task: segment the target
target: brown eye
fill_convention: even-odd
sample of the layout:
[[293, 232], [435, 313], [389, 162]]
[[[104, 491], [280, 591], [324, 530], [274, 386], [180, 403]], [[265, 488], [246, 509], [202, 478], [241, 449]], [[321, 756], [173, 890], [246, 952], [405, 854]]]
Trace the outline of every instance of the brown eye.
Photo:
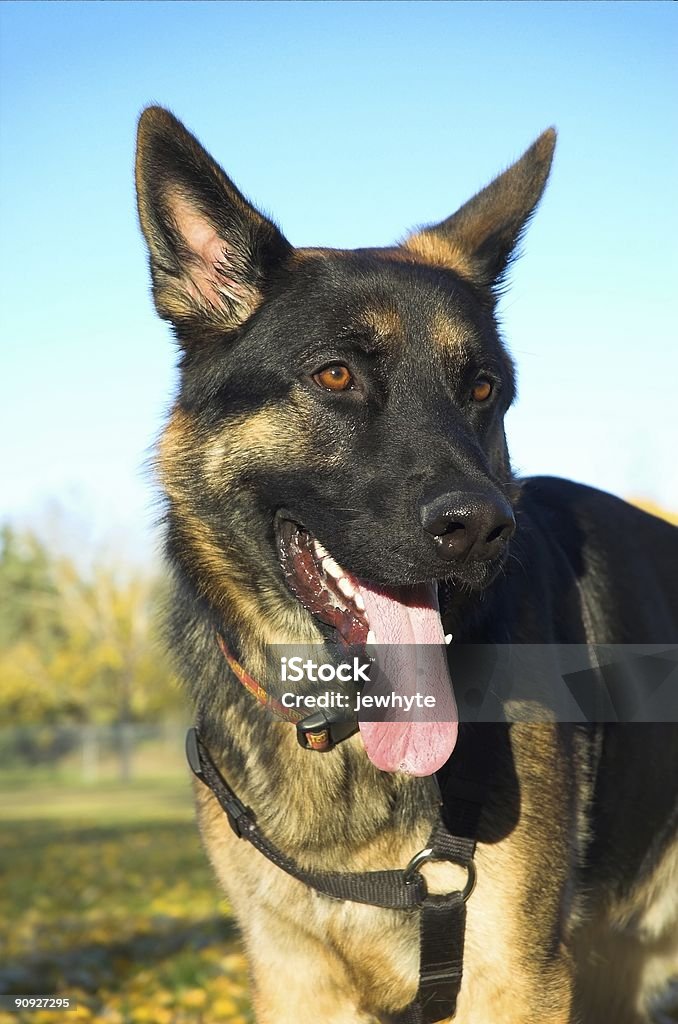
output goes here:
[[481, 403], [486, 401], [491, 396], [493, 389], [493, 383], [487, 377], [479, 377], [476, 380], [472, 388], [471, 394], [473, 401]]
[[353, 384], [353, 378], [351, 373], [347, 367], [341, 364], [333, 364], [318, 372], [312, 375], [314, 382], [324, 389], [331, 391], [344, 391], [350, 388]]

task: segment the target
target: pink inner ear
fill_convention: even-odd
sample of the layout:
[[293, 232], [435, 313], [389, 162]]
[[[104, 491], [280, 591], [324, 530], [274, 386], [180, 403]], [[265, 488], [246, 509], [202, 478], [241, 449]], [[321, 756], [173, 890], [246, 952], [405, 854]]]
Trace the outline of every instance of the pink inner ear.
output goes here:
[[229, 276], [229, 270], [238, 270], [235, 258], [208, 218], [199, 211], [188, 199], [175, 190], [168, 197], [168, 207], [177, 229], [193, 257], [189, 266], [185, 268], [187, 290], [193, 299], [205, 299], [214, 307], [222, 306], [224, 297], [253, 311], [257, 303], [257, 294], [255, 290]]

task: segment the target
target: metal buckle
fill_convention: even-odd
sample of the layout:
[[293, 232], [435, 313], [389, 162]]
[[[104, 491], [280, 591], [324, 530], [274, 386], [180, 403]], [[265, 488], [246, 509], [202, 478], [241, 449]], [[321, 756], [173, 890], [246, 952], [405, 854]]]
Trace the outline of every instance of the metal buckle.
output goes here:
[[[415, 854], [406, 867], [403, 872], [403, 877], [406, 884], [412, 884], [414, 877], [420, 866], [429, 861], [436, 861], [441, 862], [447, 859], [443, 857], [436, 857], [433, 848], [429, 847], [422, 850]], [[467, 865], [457, 865], [465, 868], [467, 872], [467, 881], [464, 887], [461, 891], [461, 897], [464, 903], [468, 900], [475, 888], [477, 877], [477, 873], [475, 865], [473, 861], [469, 861]]]
[[249, 808], [245, 807], [237, 797], [223, 799], [216, 795], [219, 802], [226, 813], [230, 826], [238, 838], [245, 838], [255, 827], [252, 814]]

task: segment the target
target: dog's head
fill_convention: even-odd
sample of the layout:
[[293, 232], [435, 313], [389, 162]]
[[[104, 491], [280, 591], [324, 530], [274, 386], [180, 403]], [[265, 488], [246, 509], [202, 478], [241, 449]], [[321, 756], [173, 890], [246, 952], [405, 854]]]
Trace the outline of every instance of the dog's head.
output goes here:
[[502, 421], [514, 395], [514, 371], [500, 340], [494, 312], [496, 295], [522, 231], [542, 194], [556, 141], [553, 130], [546, 131], [514, 165], [441, 224], [419, 230], [396, 247], [350, 251], [293, 248], [271, 221], [254, 209], [202, 147], [169, 112], [150, 107], [140, 120], [137, 165], [140, 220], [149, 248], [154, 297], [159, 314], [171, 322], [182, 350], [180, 392], [159, 451], [160, 476], [167, 496], [170, 543], [174, 557], [235, 630], [286, 642], [340, 636], [351, 643], [364, 643], [371, 628], [378, 642], [437, 642], [442, 638], [435, 594], [436, 580], [464, 589], [486, 587], [502, 566], [514, 528], [512, 480]]

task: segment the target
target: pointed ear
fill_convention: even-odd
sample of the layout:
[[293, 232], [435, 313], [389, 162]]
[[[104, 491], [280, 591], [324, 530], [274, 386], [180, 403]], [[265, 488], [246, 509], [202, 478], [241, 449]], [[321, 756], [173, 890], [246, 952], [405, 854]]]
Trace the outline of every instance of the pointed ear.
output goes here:
[[278, 229], [249, 203], [196, 140], [170, 112], [157, 106], [144, 110], [138, 128], [136, 167], [137, 194], [140, 223], [148, 246], [155, 302], [160, 316], [173, 322], [183, 340], [191, 335], [191, 326], [210, 326], [221, 331], [234, 330], [243, 324], [262, 302], [268, 278], [292, 250]]
[[410, 236], [403, 244], [404, 248], [427, 262], [451, 269], [485, 287], [495, 287], [500, 284], [522, 234], [542, 195], [550, 170], [556, 139], [555, 129], [550, 128], [541, 135], [519, 160], [464, 205], [453, 215], [437, 225], [424, 228]]

